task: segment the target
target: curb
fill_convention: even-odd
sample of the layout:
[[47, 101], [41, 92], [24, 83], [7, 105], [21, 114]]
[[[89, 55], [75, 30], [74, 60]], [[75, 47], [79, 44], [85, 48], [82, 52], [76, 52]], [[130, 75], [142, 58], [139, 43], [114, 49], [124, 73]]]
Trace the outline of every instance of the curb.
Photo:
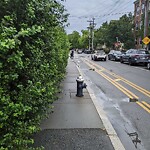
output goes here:
[[[116, 132], [109, 120], [100, 104], [99, 105], [98, 101], [95, 96], [93, 91], [90, 87], [89, 83], [87, 81], [86, 85], [87, 83], [87, 90], [89, 94], [96, 109], [98, 114], [102, 121], [104, 126], [105, 127], [109, 137], [113, 146], [115, 150], [125, 150], [125, 149]], [[81, 71], [79, 67], [80, 66], [76, 64], [76, 62], [73, 63], [75, 63], [77, 68], [81, 76], [82, 75], [84, 78], [85, 76], [86, 75], [82, 72]]]

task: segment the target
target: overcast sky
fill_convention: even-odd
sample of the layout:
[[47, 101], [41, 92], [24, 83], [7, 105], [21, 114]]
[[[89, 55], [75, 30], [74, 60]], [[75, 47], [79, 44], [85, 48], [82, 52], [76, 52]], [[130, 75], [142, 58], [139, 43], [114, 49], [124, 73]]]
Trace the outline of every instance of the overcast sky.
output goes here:
[[68, 23], [70, 23], [69, 27], [66, 28], [67, 33], [71, 34], [74, 30], [75, 31], [81, 32], [81, 30], [87, 30], [88, 25], [89, 27], [89, 22], [87, 22], [87, 21], [92, 19], [94, 16], [96, 25], [95, 29], [96, 28], [98, 28], [102, 25], [101, 24], [107, 21], [119, 19], [119, 17], [120, 17], [125, 14], [128, 14], [128, 12], [134, 12], [134, 4], [133, 4], [135, 0], [65, 0], [65, 1], [61, 3], [64, 5], [70, 15], [68, 21]]

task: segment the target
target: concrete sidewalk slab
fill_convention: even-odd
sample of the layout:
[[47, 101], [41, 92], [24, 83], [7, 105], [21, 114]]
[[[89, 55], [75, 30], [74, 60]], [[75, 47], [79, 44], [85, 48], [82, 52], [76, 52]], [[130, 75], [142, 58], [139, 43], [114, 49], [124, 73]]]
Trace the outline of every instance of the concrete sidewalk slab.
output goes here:
[[104, 127], [101, 121], [97, 119], [98, 115], [97, 114], [93, 115], [96, 111], [93, 111], [94, 107], [94, 106], [89, 103], [87, 104], [83, 103], [85, 104], [78, 103], [80, 104], [70, 103], [61, 104], [63, 103], [59, 104], [56, 104], [54, 105], [55, 109], [54, 108], [54, 113], [50, 115], [50, 117], [42, 122], [41, 127], [42, 130], [47, 129], [60, 129], [77, 128], [99, 128], [104, 129]]
[[67, 67], [67, 72], [66, 77], [62, 83], [63, 86], [61, 95], [60, 93], [59, 96], [59, 100], [55, 101], [53, 105], [54, 105], [54, 113], [51, 114], [48, 119], [43, 120], [41, 124], [41, 128], [42, 130], [47, 129], [56, 129], [75, 128], [100, 128], [104, 129], [103, 123], [101, 121], [98, 115], [94, 105], [92, 101], [87, 90], [88, 89], [84, 89], [84, 96], [82, 97], [76, 97], [77, 85], [76, 80], [79, 75], [79, 73], [75, 63], [71, 60], [70, 60]]

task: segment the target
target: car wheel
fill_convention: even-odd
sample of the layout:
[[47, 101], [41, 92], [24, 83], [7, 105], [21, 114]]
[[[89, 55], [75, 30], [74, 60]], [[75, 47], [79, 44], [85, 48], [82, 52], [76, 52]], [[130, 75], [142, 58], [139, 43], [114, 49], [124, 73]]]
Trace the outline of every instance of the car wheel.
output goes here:
[[121, 58], [120, 57], [120, 62], [123, 63], [123, 59]]
[[104, 58], [104, 61], [106, 61], [106, 58]]
[[94, 61], [96, 61], [96, 57], [94, 55]]
[[150, 63], [149, 64], [148, 62], [147, 67], [150, 71]]
[[128, 61], [130, 66], [134, 65], [133, 64], [130, 58]]

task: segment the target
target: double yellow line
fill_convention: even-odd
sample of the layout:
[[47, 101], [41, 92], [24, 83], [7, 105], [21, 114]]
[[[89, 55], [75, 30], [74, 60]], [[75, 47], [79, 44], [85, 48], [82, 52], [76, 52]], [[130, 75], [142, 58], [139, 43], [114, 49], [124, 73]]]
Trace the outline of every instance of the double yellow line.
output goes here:
[[141, 102], [136, 102], [136, 103], [149, 113], [150, 113], [150, 105], [147, 103], [143, 101]]
[[[89, 62], [89, 60], [86, 60], [85, 63], [90, 67], [94, 69], [96, 73], [97, 72], [99, 74], [111, 83], [115, 86], [126, 95], [131, 99], [138, 99], [138, 96], [137, 96], [133, 93], [124, 87], [115, 80], [114, 80], [108, 76], [103, 73], [102, 71], [106, 71], [106, 69], [102, 68], [101, 69], [99, 65], [92, 63], [94, 62]], [[100, 69], [96, 69], [98, 68], [97, 67], [100, 68]], [[94, 66], [98, 66], [96, 67]]]
[[[116, 78], [120, 80], [130, 86], [142, 93], [147, 96], [150, 97], [150, 91], [147, 90], [131, 82], [120, 76], [113, 73], [108, 70], [105, 69], [105, 73], [106, 72]], [[96, 66], [102, 69], [104, 69], [104, 68], [96, 64], [93, 64]]]
[[[124, 87], [120, 84], [117, 82], [121, 80], [123, 82], [137, 90], [147, 96], [150, 97], [150, 91], [147, 90], [131, 82], [120, 76], [113, 73], [108, 70], [107, 70], [101, 66], [98, 65], [87, 59], [83, 59], [86, 61], [84, 61], [89, 67], [93, 69], [99, 74], [115, 86], [126, 95], [131, 99], [137, 99], [138, 101], [139, 97]], [[136, 103], [148, 112], [150, 113], [150, 105], [147, 103], [143, 101], [141, 102], [136, 102]], [[116, 78], [117, 79], [113, 79], [108, 76], [102, 72], [105, 72], [112, 76]]]

